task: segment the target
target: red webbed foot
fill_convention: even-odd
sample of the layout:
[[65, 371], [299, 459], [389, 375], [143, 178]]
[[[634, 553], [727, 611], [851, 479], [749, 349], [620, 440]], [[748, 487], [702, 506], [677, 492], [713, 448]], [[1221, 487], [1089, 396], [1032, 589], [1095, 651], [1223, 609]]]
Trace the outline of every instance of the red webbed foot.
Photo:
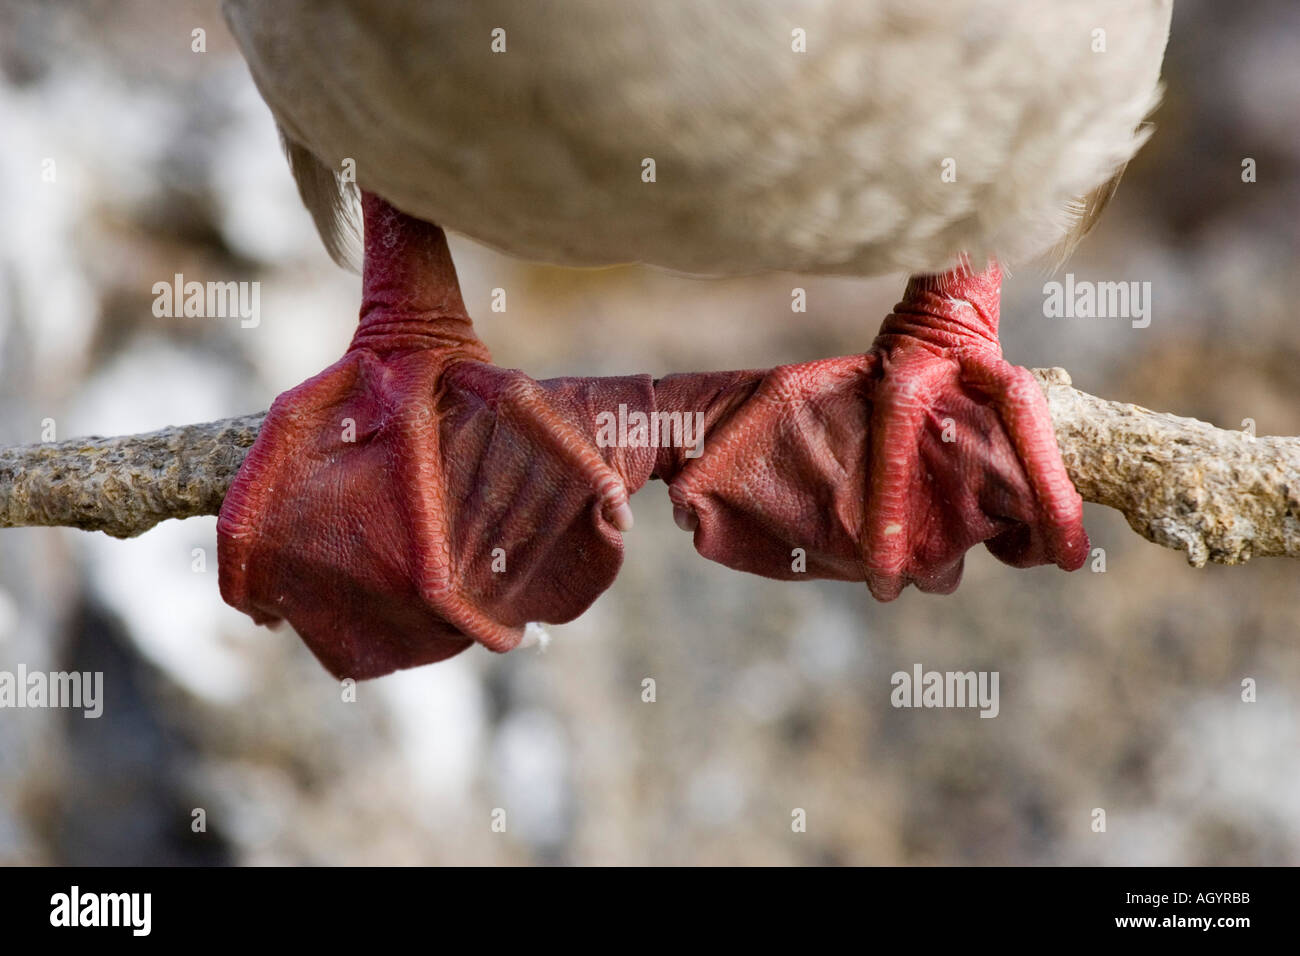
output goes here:
[[914, 280], [868, 353], [757, 372], [672, 376], [655, 383], [658, 408], [705, 413], [704, 454], [692, 461], [679, 452], [661, 453], [655, 472], [671, 484], [670, 493], [681, 524], [694, 529], [696, 547], [703, 555], [733, 568], [787, 580], [814, 577], [865, 581], [878, 600], [893, 600], [909, 582], [926, 592], [950, 593], [959, 584], [965, 551], [981, 541], [1004, 562], [1021, 568], [1050, 562], [1071, 571], [1083, 565], [1088, 549], [1080, 499], [1061, 461], [1045, 400], [1030, 373], [1003, 360], [997, 334], [1001, 273], [995, 267], [978, 275], [962, 271]]
[[224, 599], [263, 624], [287, 619], [329, 671], [338, 677], [367, 678], [449, 657], [477, 641], [498, 652], [516, 647], [528, 622], [565, 622], [581, 614], [614, 579], [623, 558], [621, 532], [631, 525], [627, 498], [651, 473], [654, 450], [597, 449], [593, 441], [596, 414], [607, 407], [652, 408], [653, 394], [650, 377], [535, 381], [518, 371], [496, 368], [471, 328], [441, 229], [403, 215], [369, 194], [364, 199], [367, 249], [362, 320], [349, 350], [338, 363], [277, 399], [225, 500], [218, 523], [220, 584]]

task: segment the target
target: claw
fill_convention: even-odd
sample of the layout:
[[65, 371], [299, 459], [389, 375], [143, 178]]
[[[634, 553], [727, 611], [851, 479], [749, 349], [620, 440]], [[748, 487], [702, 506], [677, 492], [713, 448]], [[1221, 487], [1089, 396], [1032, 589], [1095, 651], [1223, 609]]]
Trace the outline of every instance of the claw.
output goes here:
[[[612, 510], [607, 512], [607, 518], [619, 531], [625, 533], [631, 531], [634, 525], [634, 516], [630, 506], [624, 499], [623, 502], [614, 506]], [[619, 485], [618, 493], [623, 499], [627, 498], [626, 489]]]

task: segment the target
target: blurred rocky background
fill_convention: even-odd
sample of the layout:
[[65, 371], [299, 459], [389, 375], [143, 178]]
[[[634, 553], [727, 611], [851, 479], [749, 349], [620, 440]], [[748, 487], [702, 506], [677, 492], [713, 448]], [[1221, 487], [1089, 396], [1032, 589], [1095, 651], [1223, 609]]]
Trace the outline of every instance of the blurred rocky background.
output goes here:
[[[361, 685], [352, 704], [290, 631], [259, 629], [219, 601], [213, 518], [169, 523], [131, 542], [63, 529], [0, 530], [0, 669], [104, 671], [106, 707], [99, 721], [61, 710], [0, 710], [0, 861], [14, 863], [1284, 864], [1300, 862], [1300, 566], [1277, 560], [1202, 570], [1134, 535], [1116, 513], [1092, 507], [1087, 521], [1106, 570], [1015, 572], [973, 551], [959, 592], [874, 604], [862, 585], [771, 583], [705, 562], [673, 524], [663, 486], [653, 483], [634, 500], [638, 521], [620, 579], [584, 618], [553, 630], [552, 647], [495, 657], [477, 648], [449, 662]], [[360, 282], [329, 263], [297, 198], [271, 124], [213, 2], [122, 0], [65, 4], [1, 0], [0, 38], [0, 444], [39, 441], [51, 422], [60, 436], [124, 433], [252, 411], [337, 358], [354, 326]], [[1300, 8], [1291, 0], [1178, 0], [1156, 133], [1131, 168], [1110, 211], [1067, 266], [1079, 279], [1151, 281], [1154, 321], [1143, 330], [1121, 320], [1043, 318], [1043, 271], [1023, 266], [1007, 281], [1003, 325], [1007, 355], [1023, 365], [1066, 365], [1082, 389], [1235, 427], [1252, 418], [1260, 434], [1300, 434]], [[768, 366], [863, 350], [902, 289], [902, 276], [860, 282], [779, 276], [705, 282], [634, 268], [571, 272], [511, 261], [464, 240], [452, 241], [467, 300], [499, 363], [543, 376]], [[1000, 671], [1001, 716], [890, 707], [890, 675], [919, 663], [930, 669]], [[154, 318], [151, 285], [173, 277], [261, 282], [262, 324], [250, 330], [234, 319]], [[791, 315], [790, 288], [808, 289], [808, 313]], [[490, 311], [490, 289], [508, 288], [509, 312]], [[1257, 681], [1258, 702], [1241, 702], [1242, 679]], [[1258, 182], [1242, 183], [1243, 159], [1255, 159]], [[807, 811], [807, 833], [791, 832], [794, 809]], [[1106, 833], [1092, 832], [1093, 808], [1107, 811]], [[655, 680], [657, 702], [642, 702], [644, 679]]]

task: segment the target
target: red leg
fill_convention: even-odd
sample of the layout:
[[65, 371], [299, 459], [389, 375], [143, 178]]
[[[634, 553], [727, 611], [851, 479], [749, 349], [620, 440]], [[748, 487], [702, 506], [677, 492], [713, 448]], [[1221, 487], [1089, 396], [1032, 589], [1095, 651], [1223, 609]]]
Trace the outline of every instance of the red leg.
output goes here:
[[964, 552], [983, 540], [1000, 559], [1019, 567], [1052, 562], [1070, 571], [1082, 565], [1088, 550], [1080, 500], [1061, 461], [1044, 398], [1028, 371], [1003, 361], [997, 335], [1001, 275], [996, 266], [979, 275], [960, 270], [940, 276], [914, 278], [868, 354], [761, 371], [709, 376], [671, 376], [655, 385], [660, 409], [705, 410], [711, 423], [700, 459], [661, 454], [655, 471], [671, 484], [670, 494], [684, 526], [693, 530], [699, 552], [731, 567], [783, 579], [818, 577], [865, 580], [876, 598], [892, 601], [909, 582], [926, 591], [949, 593], [960, 581]]
[[650, 377], [536, 382], [520, 372], [495, 368], [467, 316], [442, 231], [364, 196], [366, 257], [361, 321], [350, 349], [338, 363], [277, 399], [226, 499], [218, 522], [220, 582], [224, 598], [262, 624], [288, 619], [329, 671], [339, 677], [364, 678], [449, 657], [477, 641], [498, 652], [515, 647], [529, 621], [563, 622], [579, 615], [612, 582], [622, 560], [621, 534], [632, 523], [627, 499], [650, 475], [654, 451], [594, 447], [595, 413], [622, 403], [648, 410], [654, 401]]

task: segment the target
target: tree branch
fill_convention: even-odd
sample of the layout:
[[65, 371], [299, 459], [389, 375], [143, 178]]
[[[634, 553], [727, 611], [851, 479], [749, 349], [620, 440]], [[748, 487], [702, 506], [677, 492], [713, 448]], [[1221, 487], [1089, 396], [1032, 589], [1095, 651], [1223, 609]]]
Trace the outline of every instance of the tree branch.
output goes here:
[[[1186, 552], [1192, 565], [1242, 563], [1256, 556], [1300, 557], [1300, 438], [1253, 437], [1244, 432], [1222, 430], [1202, 422], [1098, 398], [1074, 389], [1063, 369], [1038, 369], [1033, 372], [1045, 392], [1067, 469], [1084, 499], [1120, 510], [1134, 530], [1152, 542]], [[164, 519], [217, 513], [229, 485], [257, 435], [264, 414], [253, 415], [109, 439], [91, 438], [0, 449], [0, 526], [70, 526], [123, 538], [139, 535]]]
[[260, 413], [200, 424], [168, 427], [155, 432], [111, 438], [91, 438], [0, 448], [0, 527], [33, 526], [62, 526], [101, 531], [118, 538], [136, 537], [164, 519], [217, 514], [229, 486], [258, 434], [265, 413]]
[[1300, 557], [1300, 437], [1256, 437], [1244, 431], [1224, 430], [1194, 419], [1153, 412], [1140, 406], [1103, 400], [1070, 387], [1070, 378], [1063, 369], [1038, 369], [1033, 371], [1045, 393], [1067, 469], [1084, 500], [1119, 509], [1134, 530], [1154, 543], [1187, 553], [1189, 563], [1199, 568], [1207, 562], [1238, 565], [1258, 556]]

